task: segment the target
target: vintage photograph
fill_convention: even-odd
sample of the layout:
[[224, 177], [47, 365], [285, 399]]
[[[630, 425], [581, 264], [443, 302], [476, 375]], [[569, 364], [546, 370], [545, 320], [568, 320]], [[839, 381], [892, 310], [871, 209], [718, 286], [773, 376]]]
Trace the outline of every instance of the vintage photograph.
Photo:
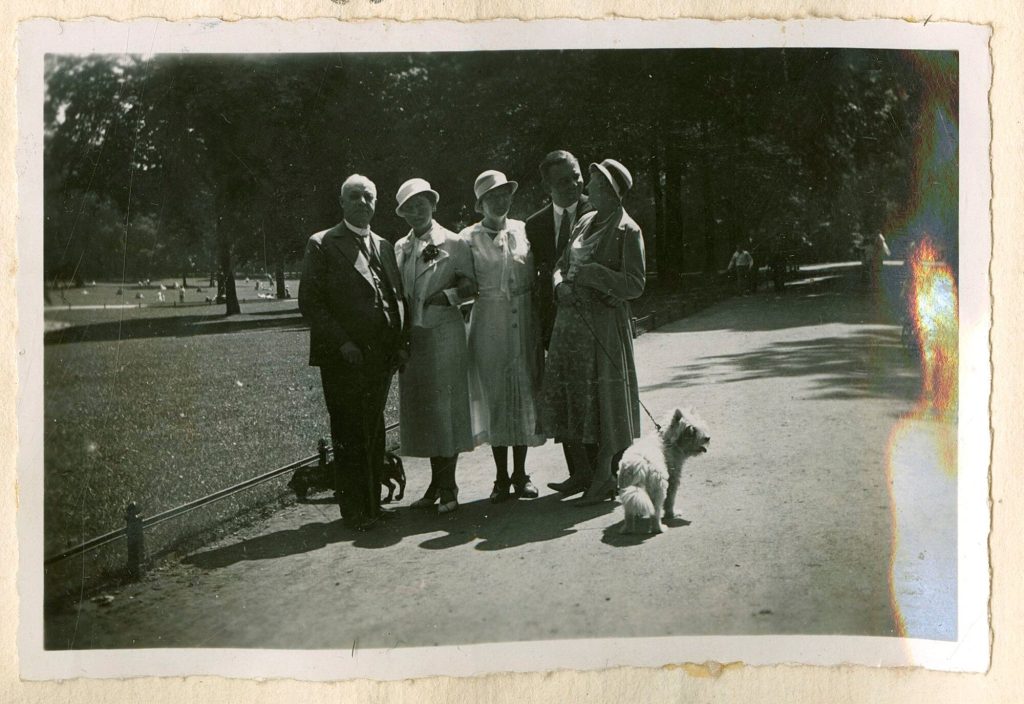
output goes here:
[[404, 664], [470, 646], [458, 672], [606, 665], [674, 662], [695, 637], [715, 656], [740, 643], [771, 652], [787, 636], [803, 636], [797, 661], [942, 665], [963, 642], [972, 662], [987, 662], [987, 365], [987, 216], [987, 105], [965, 95], [983, 96], [989, 69], [962, 47], [985, 32], [938, 25], [926, 41], [854, 23], [842, 33], [826, 21], [794, 43], [773, 23], [757, 24], [758, 41], [684, 32], [678, 23], [572, 22], [420, 26], [277, 23], [91, 23], [38, 23], [27, 45], [42, 70], [25, 81], [23, 158], [40, 177], [25, 198], [31, 262], [18, 272], [35, 312], [37, 407], [26, 411], [38, 451], [18, 463], [37, 517], [22, 522], [22, 582], [34, 596], [23, 605], [22, 643], [38, 645], [37, 662], [167, 648], [196, 654], [182, 672], [220, 672], [205, 650], [331, 651], [350, 660], [316, 676], [400, 676], [355, 663], [357, 652]]

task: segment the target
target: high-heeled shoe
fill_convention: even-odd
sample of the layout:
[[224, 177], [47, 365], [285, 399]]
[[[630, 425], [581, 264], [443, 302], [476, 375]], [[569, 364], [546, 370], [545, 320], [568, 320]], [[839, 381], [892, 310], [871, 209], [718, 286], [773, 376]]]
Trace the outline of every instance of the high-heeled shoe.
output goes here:
[[539, 497], [539, 493], [537, 489], [530, 479], [529, 475], [512, 476], [513, 492], [517, 498], [527, 498], [531, 499]]
[[507, 501], [510, 497], [510, 490], [511, 484], [509, 483], [495, 482], [489, 498], [491, 503], [495, 504]]
[[444, 514], [451, 513], [457, 510], [459, 505], [457, 499], [458, 492], [456, 488], [455, 490], [443, 490], [439, 492], [440, 503], [437, 510], [438, 514]]

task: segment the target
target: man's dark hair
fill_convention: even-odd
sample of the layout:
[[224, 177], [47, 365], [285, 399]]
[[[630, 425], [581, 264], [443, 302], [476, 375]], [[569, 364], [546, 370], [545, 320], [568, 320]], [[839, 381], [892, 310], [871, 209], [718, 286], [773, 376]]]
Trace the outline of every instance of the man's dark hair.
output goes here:
[[579, 169], [579, 163], [576, 157], [571, 153], [565, 150], [556, 150], [547, 154], [539, 165], [540, 176], [546, 181], [548, 173], [553, 166], [562, 163], [568, 163], [574, 165]]

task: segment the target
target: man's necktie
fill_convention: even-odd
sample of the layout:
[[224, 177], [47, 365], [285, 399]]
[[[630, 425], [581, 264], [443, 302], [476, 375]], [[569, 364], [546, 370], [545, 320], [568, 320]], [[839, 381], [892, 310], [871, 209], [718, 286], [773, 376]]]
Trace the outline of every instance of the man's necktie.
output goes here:
[[367, 243], [370, 237], [357, 234], [353, 234], [354, 238], [362, 254], [367, 261], [368, 265], [372, 265], [372, 260], [369, 252]]
[[556, 253], [560, 253], [563, 249], [568, 239], [571, 230], [572, 222], [572, 217], [569, 209], [564, 209], [556, 238]]

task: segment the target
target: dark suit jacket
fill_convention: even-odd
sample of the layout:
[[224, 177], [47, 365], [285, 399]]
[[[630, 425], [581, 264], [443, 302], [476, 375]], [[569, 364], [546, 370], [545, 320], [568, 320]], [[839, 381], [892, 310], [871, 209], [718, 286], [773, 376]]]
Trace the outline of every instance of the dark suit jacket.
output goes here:
[[[330, 229], [314, 234], [307, 242], [298, 296], [299, 309], [310, 324], [310, 347], [309, 364], [313, 366], [343, 365], [340, 349], [349, 340], [371, 357], [379, 350], [379, 315], [375, 307], [375, 294], [368, 260], [361, 252], [354, 235], [342, 222]], [[385, 276], [383, 284], [390, 286], [399, 308], [403, 332], [407, 326], [401, 283], [392, 244], [371, 231], [370, 236], [377, 249]]]
[[[526, 220], [526, 231], [531, 247], [537, 272], [536, 296], [535, 297], [540, 315], [542, 340], [546, 350], [550, 341], [555, 315], [555, 307], [551, 279], [554, 268], [560, 258], [569, 239], [569, 233], [565, 233], [560, 247], [556, 247], [553, 205], [549, 203]], [[586, 195], [581, 195], [576, 212], [576, 222], [583, 215], [592, 210]]]

